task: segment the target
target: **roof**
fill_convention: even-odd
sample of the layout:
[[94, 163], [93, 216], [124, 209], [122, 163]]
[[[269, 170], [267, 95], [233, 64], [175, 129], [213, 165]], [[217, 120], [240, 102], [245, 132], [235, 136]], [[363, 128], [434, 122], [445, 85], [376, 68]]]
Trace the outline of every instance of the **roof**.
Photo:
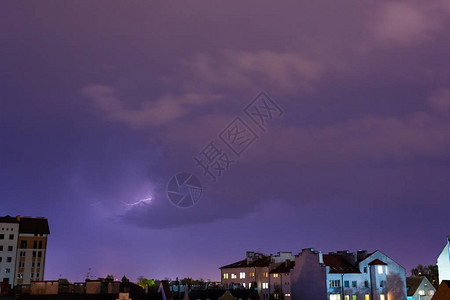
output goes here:
[[422, 282], [424, 278], [425, 277], [409, 277], [407, 278], [406, 278], [407, 296], [413, 296], [416, 292], [418, 288]]
[[22, 217], [21, 219], [20, 217], [19, 233], [40, 234], [50, 234], [48, 222], [49, 221], [45, 218], [38, 218]]
[[435, 300], [446, 300], [450, 299], [450, 280], [443, 280], [436, 291], [432, 299]]
[[258, 258], [253, 261], [249, 263], [248, 263], [247, 259], [242, 260], [225, 266], [223, 266], [219, 269], [232, 268], [252, 267], [266, 267], [270, 265], [270, 258], [265, 256], [261, 257], [263, 258]]
[[270, 273], [289, 273], [291, 269], [295, 266], [295, 262], [293, 261], [289, 261], [288, 263], [284, 262], [280, 263], [280, 264], [270, 271]]
[[8, 215], [7, 216], [1, 217], [0, 218], [0, 223], [19, 223], [19, 222], [16, 217], [12, 217]]
[[378, 259], [376, 259], [371, 262], [367, 264], [369, 265], [388, 265], [388, 264]]
[[358, 267], [351, 264], [341, 255], [337, 254], [327, 254], [323, 255], [323, 260], [325, 265], [330, 267], [330, 273], [360, 273], [360, 271]]

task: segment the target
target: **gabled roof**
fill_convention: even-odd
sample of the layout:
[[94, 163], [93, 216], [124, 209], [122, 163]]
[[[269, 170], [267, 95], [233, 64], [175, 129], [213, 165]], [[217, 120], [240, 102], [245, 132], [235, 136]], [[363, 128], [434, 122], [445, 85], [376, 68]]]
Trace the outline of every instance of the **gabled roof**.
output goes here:
[[450, 299], [450, 280], [443, 280], [439, 286], [435, 294], [432, 299], [435, 300], [446, 300]]
[[268, 273], [289, 273], [291, 269], [295, 266], [295, 261], [289, 261], [286, 265], [286, 262], [279, 263], [279, 265], [277, 266], [271, 271]]
[[424, 278], [425, 277], [409, 277], [407, 278], [406, 278], [407, 296], [413, 296], [416, 292], [418, 288], [422, 282]]
[[12, 217], [8, 215], [7, 216], [1, 217], [0, 218], [0, 223], [19, 223], [19, 222], [16, 217]]
[[233, 268], [252, 267], [266, 267], [270, 265], [270, 258], [265, 256], [261, 257], [263, 258], [258, 258], [248, 264], [247, 259], [242, 260], [225, 266], [220, 267], [220, 269]]
[[388, 264], [378, 259], [376, 259], [374, 260], [367, 264], [370, 265], [388, 265]]
[[323, 256], [323, 260], [325, 265], [330, 267], [330, 273], [360, 273], [359, 267], [351, 265], [347, 260], [346, 261], [342, 255], [334, 254], [324, 254]]

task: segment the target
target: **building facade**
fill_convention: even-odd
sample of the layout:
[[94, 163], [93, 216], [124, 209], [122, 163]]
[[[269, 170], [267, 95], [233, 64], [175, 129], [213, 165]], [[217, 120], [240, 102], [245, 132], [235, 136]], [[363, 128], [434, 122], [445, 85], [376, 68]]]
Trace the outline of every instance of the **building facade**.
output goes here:
[[435, 287], [431, 283], [424, 275], [419, 277], [409, 277], [406, 279], [407, 293], [407, 300], [431, 300], [433, 297], [436, 291]]
[[404, 268], [379, 251], [371, 253], [364, 251], [353, 253], [346, 251], [340, 251], [335, 253], [323, 254], [311, 248], [305, 248], [297, 255], [293, 256], [290, 252], [282, 252], [275, 255], [264, 255], [247, 252], [247, 259], [222, 267], [221, 272], [222, 283], [229, 288], [256, 288], [262, 299], [268, 299], [272, 295], [278, 300], [282, 294], [284, 299], [337, 300], [406, 300], [406, 272]]
[[47, 219], [40, 217], [35, 218], [29, 217], [13, 217], [8, 216], [4, 217], [0, 217], [0, 252], [0, 279], [8, 278], [10, 285], [30, 284], [33, 281], [42, 281], [44, 278], [47, 242], [47, 238], [50, 233]]
[[439, 283], [440, 283], [444, 280], [450, 280], [450, 237], [448, 237], [446, 241], [446, 244], [444, 248], [439, 256], [437, 260], [437, 263], [439, 275]]

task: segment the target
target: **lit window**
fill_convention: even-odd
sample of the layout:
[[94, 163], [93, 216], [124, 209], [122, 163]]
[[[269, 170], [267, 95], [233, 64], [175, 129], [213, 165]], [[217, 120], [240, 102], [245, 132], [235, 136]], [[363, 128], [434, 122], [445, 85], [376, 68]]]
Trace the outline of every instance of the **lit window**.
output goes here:
[[245, 288], [246, 287], [246, 283], [242, 283], [243, 287]]
[[232, 279], [236, 279], [237, 277], [235, 273], [232, 273], [231, 276]]
[[433, 290], [429, 290], [429, 295], [432, 296], [434, 295], [434, 291]]
[[268, 289], [268, 283], [262, 283], [262, 288], [264, 289]]
[[245, 277], [245, 272], [240, 272], [240, 279], [244, 279]]
[[276, 278], [278, 277], [278, 274], [273, 274], [273, 277]]
[[425, 295], [425, 291], [423, 290], [419, 290], [419, 295], [424, 296]]
[[285, 296], [286, 297], [290, 297], [290, 293], [286, 293]]
[[329, 287], [340, 287], [340, 280], [330, 280], [329, 283]]
[[352, 300], [357, 300], [357, 295], [353, 295], [352, 298]]
[[254, 272], [250, 272], [249, 275], [249, 277], [254, 277], [255, 275], [255, 273]]
[[381, 274], [383, 273], [383, 266], [378, 266], [378, 273]]
[[330, 294], [330, 300], [340, 300], [340, 294]]
[[385, 295], [384, 294], [380, 294], [380, 300], [385, 300]]
[[268, 277], [268, 272], [263, 272], [263, 277], [266, 278]]
[[350, 300], [350, 299], [349, 295], [345, 295], [344, 298], [346, 300]]
[[224, 279], [228, 279], [228, 273], [224, 273], [223, 276]]
[[369, 294], [365, 294], [365, 300], [370, 300], [370, 295]]

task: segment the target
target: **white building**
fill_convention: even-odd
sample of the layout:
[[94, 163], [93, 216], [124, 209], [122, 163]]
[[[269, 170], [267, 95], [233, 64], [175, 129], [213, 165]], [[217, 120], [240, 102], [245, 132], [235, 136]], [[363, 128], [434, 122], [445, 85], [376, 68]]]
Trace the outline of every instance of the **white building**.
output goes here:
[[418, 277], [408, 277], [406, 281], [407, 289], [407, 300], [431, 300], [434, 295], [436, 290], [429, 280], [424, 276]]
[[450, 280], [450, 253], [449, 249], [450, 245], [450, 237], [448, 237], [445, 246], [437, 260], [437, 263], [439, 275], [439, 283], [440, 283], [444, 280]]
[[3, 281], [6, 277], [11, 285], [13, 285], [15, 277], [16, 256], [18, 240], [19, 230], [19, 222], [16, 218], [7, 216], [5, 217], [0, 217], [0, 281]]
[[347, 251], [340, 251], [336, 253], [323, 254], [311, 248], [301, 250], [299, 254], [294, 256], [289, 252], [282, 252], [275, 255], [266, 256], [252, 252], [247, 252], [247, 259], [225, 266], [221, 268], [222, 283], [229, 288], [252, 288], [256, 287], [262, 299], [267, 299], [276, 292], [281, 292], [285, 299], [332, 300], [406, 300], [406, 270], [378, 250], [372, 253], [365, 251], [354, 253]]

